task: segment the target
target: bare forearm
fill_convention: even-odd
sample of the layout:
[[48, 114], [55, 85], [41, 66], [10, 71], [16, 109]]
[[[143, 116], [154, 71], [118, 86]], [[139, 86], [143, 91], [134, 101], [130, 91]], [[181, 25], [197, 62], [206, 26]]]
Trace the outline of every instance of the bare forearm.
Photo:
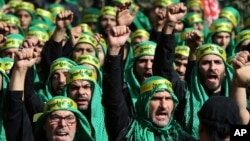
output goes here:
[[240, 115], [242, 122], [242, 124], [248, 124], [250, 119], [250, 114], [248, 110], [247, 109], [247, 101], [246, 92], [246, 88], [242, 87], [238, 87], [235, 82], [232, 83], [231, 95], [230, 95], [236, 102], [240, 110]]
[[53, 36], [53, 40], [57, 42], [61, 42], [64, 38], [66, 30], [67, 29], [60, 29], [56, 28], [56, 30], [54, 32]]
[[25, 77], [27, 70], [28, 69], [18, 69], [14, 68], [12, 73], [11, 78], [9, 85], [9, 90], [12, 91], [23, 91], [24, 89], [24, 85]]

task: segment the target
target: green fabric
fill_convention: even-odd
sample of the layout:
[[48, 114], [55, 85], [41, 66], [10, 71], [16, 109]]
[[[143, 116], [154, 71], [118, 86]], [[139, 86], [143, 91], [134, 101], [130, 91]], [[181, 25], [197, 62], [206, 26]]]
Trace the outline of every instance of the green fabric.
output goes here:
[[[161, 141], [175, 141], [179, 139], [179, 137], [183, 137], [187, 135], [177, 122], [173, 119], [173, 113], [175, 110], [178, 104], [178, 100], [173, 92], [174, 91], [167, 88], [166, 85], [169, 85], [163, 82], [166, 81], [171, 84], [170, 85], [171, 89], [172, 89], [172, 84], [166, 79], [162, 77], [156, 76], [152, 76], [146, 80], [142, 83], [140, 91], [142, 92], [143, 91], [138, 98], [138, 100], [136, 103], [136, 109], [137, 113], [138, 113], [129, 130], [126, 136], [126, 139], [130, 141], [154, 141], [154, 134], [158, 134], [160, 137]], [[174, 108], [168, 123], [165, 127], [158, 127], [153, 124], [151, 120], [150, 113], [150, 108], [149, 104], [151, 99], [156, 92], [160, 92], [161, 91], [166, 91], [170, 93], [174, 102]], [[147, 90], [148, 89], [148, 91], [142, 90], [146, 86]], [[149, 86], [151, 82], [151, 87], [152, 89], [149, 88]]]
[[[98, 84], [92, 79], [86, 78], [88, 79], [83, 78], [86, 76], [89, 76], [91, 71], [93, 74], [93, 70], [86, 66], [78, 65], [73, 67], [69, 70], [69, 71], [67, 75], [67, 80], [72, 74], [73, 71], [75, 75], [76, 70], [81, 72], [81, 80], [85, 80], [91, 82], [93, 85], [92, 97], [90, 107], [91, 116], [90, 117], [90, 123], [94, 129], [93, 133], [94, 137], [93, 138], [97, 141], [108, 141], [108, 137], [104, 120], [105, 113], [104, 115], [104, 109], [102, 105], [102, 90]], [[85, 70], [87, 70], [90, 72], [86, 72]], [[73, 77], [76, 78], [80, 78], [78, 77]], [[74, 80], [78, 80], [80, 79], [76, 79]], [[85, 71], [82, 71], [80, 70], [84, 70]], [[68, 80], [66, 81], [68, 82]], [[68, 83], [66, 84], [68, 85]]]
[[0, 52], [2, 52], [8, 49], [13, 48], [17, 48], [17, 49], [21, 46], [24, 39], [24, 37], [20, 34], [10, 34], [6, 36], [6, 41], [3, 47], [0, 48]]
[[[216, 33], [223, 32], [229, 32], [231, 37], [230, 36], [230, 40], [229, 44], [226, 49], [227, 55], [228, 56], [233, 56], [235, 51], [235, 50], [234, 46], [235, 42], [232, 36], [232, 33], [228, 31], [228, 27], [226, 26], [227, 24], [229, 27], [230, 23], [226, 20], [224, 19], [218, 19], [214, 21], [211, 25], [211, 31], [207, 37], [206, 42], [207, 43], [213, 43], [213, 37]], [[223, 25], [223, 28], [220, 28], [222, 27], [218, 25]], [[213, 28], [214, 27], [216, 28]]]
[[[191, 78], [190, 91], [188, 91], [186, 95], [187, 97], [187, 103], [185, 112], [184, 116], [185, 114], [186, 127], [189, 131], [194, 137], [198, 138], [198, 130], [199, 120], [197, 114], [197, 113], [200, 109], [204, 103], [209, 97], [201, 83], [198, 72], [198, 62], [199, 64], [198, 60], [192, 71]], [[229, 95], [230, 86], [233, 76], [233, 69], [228, 63], [224, 62], [225, 66], [225, 72], [226, 76], [223, 81], [221, 85], [224, 93], [227, 98]]]
[[31, 15], [32, 19], [33, 20], [37, 18], [36, 15], [35, 11], [35, 7], [33, 3], [24, 1], [20, 2], [20, 3], [16, 8], [16, 13], [20, 10], [25, 10], [26, 11]]
[[94, 66], [95, 69], [97, 73], [97, 83], [102, 89], [102, 81], [103, 77], [102, 76], [102, 72], [100, 68], [101, 66], [100, 67], [100, 62], [98, 58], [92, 55], [88, 54], [84, 54], [82, 55], [76, 60], [75, 61], [78, 65], [82, 65], [87, 64]]
[[48, 116], [48, 115], [57, 110], [65, 110], [73, 112], [77, 118], [77, 128], [74, 140], [78, 141], [79, 140], [94, 141], [94, 140], [91, 136], [91, 127], [87, 119], [77, 108], [76, 104], [72, 99], [62, 96], [57, 96], [47, 102], [45, 106], [42, 114], [38, 119], [36, 126], [35, 135], [39, 137], [44, 138], [46, 135], [43, 129], [45, 123]]
[[39, 27], [39, 25], [32, 25], [34, 26], [29, 26], [27, 33], [26, 31], [26, 36], [34, 36], [38, 38], [38, 39], [44, 43], [49, 40], [49, 35], [45, 28]]
[[[51, 99], [55, 96], [57, 95], [53, 92], [52, 88], [51, 79], [51, 78], [53, 74], [56, 70], [61, 70], [63, 69], [68, 70], [73, 66], [78, 65], [75, 62], [69, 59], [64, 57], [61, 57], [55, 60], [51, 63], [50, 72], [50, 73], [47, 80], [45, 87], [45, 90], [44, 91], [40, 91], [38, 94], [41, 99], [45, 102], [46, 102]], [[66, 96], [66, 90], [64, 89], [61, 95], [64, 96]]]
[[140, 43], [135, 46], [135, 50], [133, 51], [134, 55], [133, 54], [133, 59], [130, 60], [130, 62], [126, 62], [129, 64], [125, 64], [125, 68], [126, 68], [124, 75], [125, 81], [127, 84], [129, 92], [131, 96], [133, 105], [135, 105], [135, 101], [136, 102], [139, 95], [140, 83], [137, 78], [135, 72], [135, 63], [138, 58], [142, 56], [154, 56], [154, 52], [156, 47], [156, 43], [152, 41], [145, 41], [141, 43]]
[[84, 10], [83, 15], [82, 22], [86, 23], [91, 22], [96, 23], [97, 22], [100, 15], [100, 10], [97, 8], [88, 8]]
[[7, 24], [14, 24], [18, 27], [19, 31], [19, 35], [20, 34], [24, 36], [24, 32], [21, 26], [21, 24], [19, 18], [17, 16], [10, 14], [6, 14], [2, 16], [1, 20]]
[[50, 11], [40, 8], [36, 8], [36, 13], [38, 17], [38, 20], [40, 17], [41, 20], [45, 22], [48, 26], [52, 26], [53, 24], [53, 18], [51, 13], [50, 12]]
[[[8, 84], [10, 80], [8, 76], [5, 72], [4, 67], [4, 61], [1, 57], [0, 59], [0, 75], [2, 75], [2, 89], [1, 93], [2, 92], [0, 96], [0, 114], [2, 115], [3, 106], [6, 94], [6, 92], [8, 88]], [[3, 141], [7, 140], [6, 138], [4, 125], [3, 124], [3, 118], [4, 117], [0, 116], [0, 140], [4, 140]]]
[[235, 47], [235, 53], [234, 51], [235, 54], [240, 51], [239, 47], [238, 47], [243, 41], [248, 40], [250, 39], [250, 30], [248, 29], [244, 29], [246, 30], [243, 30], [237, 34], [236, 38], [235, 42], [236, 41], [235, 45], [234, 49]]

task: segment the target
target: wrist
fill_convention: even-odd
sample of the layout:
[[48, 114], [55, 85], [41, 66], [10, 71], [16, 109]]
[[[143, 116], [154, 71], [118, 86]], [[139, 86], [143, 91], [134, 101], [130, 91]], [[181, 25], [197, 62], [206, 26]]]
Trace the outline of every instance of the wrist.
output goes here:
[[108, 51], [109, 53], [109, 55], [119, 55], [120, 51], [121, 48], [117, 46], [116, 47], [112, 46], [113, 47], [110, 47]]

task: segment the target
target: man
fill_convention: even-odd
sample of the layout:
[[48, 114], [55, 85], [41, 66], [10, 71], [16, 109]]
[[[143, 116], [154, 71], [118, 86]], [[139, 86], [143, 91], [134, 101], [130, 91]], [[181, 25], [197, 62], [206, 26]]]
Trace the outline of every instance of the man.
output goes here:
[[190, 89], [191, 96], [187, 100], [187, 104], [185, 112], [185, 119], [188, 124], [186, 125], [188, 129], [193, 136], [198, 138], [198, 128], [199, 121], [197, 115], [197, 113], [205, 101], [210, 97], [220, 95], [228, 97], [229, 95], [229, 88], [232, 80], [232, 76], [233, 70], [229, 64], [227, 64], [226, 60], [227, 56], [226, 55], [226, 51], [221, 47], [217, 45], [213, 44], [205, 44], [198, 48], [197, 47], [196, 56], [196, 63], [192, 71]]
[[107, 141], [108, 139], [104, 122], [104, 110], [102, 105], [101, 100], [102, 91], [100, 87], [97, 83], [97, 77], [92, 69], [86, 66], [78, 65], [73, 67], [68, 71], [68, 73], [66, 79], [66, 87], [67, 96], [73, 99], [77, 104], [78, 108], [81, 112], [83, 114], [86, 116], [92, 128], [93, 134], [92, 134], [94, 139], [96, 140], [100, 140]]
[[182, 45], [184, 46], [177, 46], [175, 49], [175, 69], [178, 73], [180, 77], [180, 79], [185, 80], [186, 67], [187, 67], [189, 54], [190, 48], [188, 46]]
[[[46, 102], [51, 99], [51, 98], [55, 96], [62, 95], [63, 93], [63, 89], [66, 84], [66, 76], [68, 72], [69, 69], [76, 65], [77, 64], [73, 61], [67, 58], [62, 57], [53, 61], [50, 67], [50, 74], [48, 77], [45, 88], [45, 91], [43, 92], [38, 93], [41, 98], [44, 102]], [[66, 96], [65, 94], [64, 96]]]
[[10, 34], [20, 34], [24, 36], [24, 33], [22, 28], [21, 27], [20, 21], [19, 18], [14, 15], [10, 14], [7, 14], [3, 16], [1, 21], [3, 21], [6, 25], [8, 27], [8, 31], [5, 33]]
[[224, 19], [218, 19], [212, 22], [214, 23], [211, 24], [210, 31], [211, 31], [207, 38], [207, 43], [211, 43], [216, 44], [222, 47], [226, 50], [227, 54], [228, 57], [234, 55], [234, 38], [232, 36], [232, 32], [233, 28], [231, 23], [228, 21]]

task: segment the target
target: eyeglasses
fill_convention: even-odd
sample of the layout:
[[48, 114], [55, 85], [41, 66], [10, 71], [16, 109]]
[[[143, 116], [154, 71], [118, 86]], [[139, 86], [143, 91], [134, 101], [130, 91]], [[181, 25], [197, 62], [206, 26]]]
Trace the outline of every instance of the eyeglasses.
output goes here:
[[76, 123], [76, 117], [72, 115], [66, 116], [67, 117], [63, 117], [56, 115], [51, 115], [50, 114], [49, 119], [50, 124], [54, 125], [57, 124], [64, 119], [66, 124], [69, 126], [74, 125], [72, 124]]

